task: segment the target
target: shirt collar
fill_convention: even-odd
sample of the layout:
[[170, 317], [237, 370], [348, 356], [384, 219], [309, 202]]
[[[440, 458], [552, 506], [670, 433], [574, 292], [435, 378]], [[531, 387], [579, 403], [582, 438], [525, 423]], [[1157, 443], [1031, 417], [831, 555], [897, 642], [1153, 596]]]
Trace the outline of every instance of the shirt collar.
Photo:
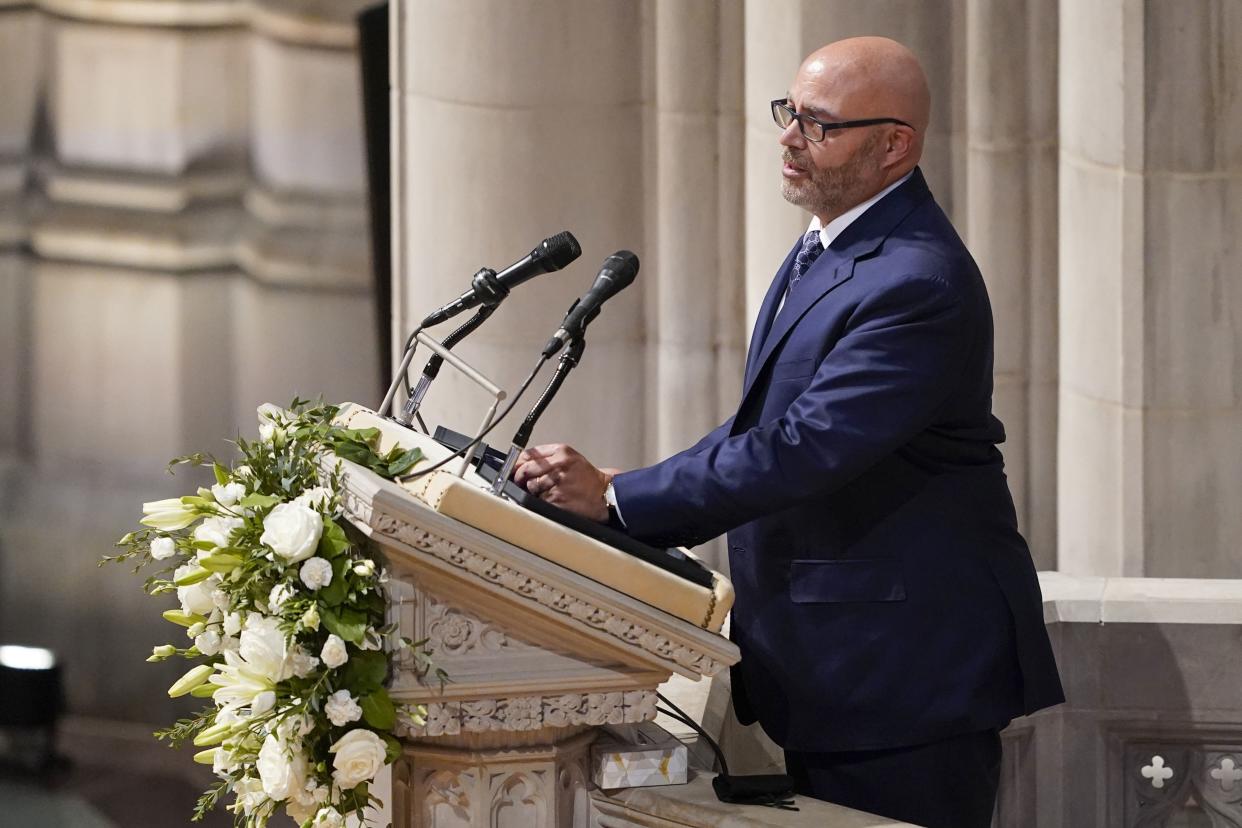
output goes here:
[[908, 173], [869, 199], [855, 206], [831, 221], [826, 226], [822, 226], [819, 218], [813, 216], [806, 232], [819, 231], [822, 246], [826, 250], [837, 237], [869, 208], [900, 185], [909, 179], [914, 171]]

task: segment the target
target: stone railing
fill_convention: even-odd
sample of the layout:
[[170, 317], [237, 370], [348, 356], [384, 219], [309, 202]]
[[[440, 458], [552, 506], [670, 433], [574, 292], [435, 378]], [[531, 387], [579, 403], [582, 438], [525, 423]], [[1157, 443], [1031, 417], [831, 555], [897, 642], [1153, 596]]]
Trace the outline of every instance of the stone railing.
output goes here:
[[[1042, 572], [1045, 614], [1068, 699], [1064, 705], [1013, 722], [1003, 733], [1004, 753], [996, 828], [1137, 828], [1141, 826], [1242, 826], [1242, 612], [1242, 580], [1106, 578]], [[707, 683], [671, 682], [664, 690], [720, 737], [731, 763], [750, 772], [771, 772], [781, 768], [781, 753], [756, 727], [740, 728], [728, 704], [728, 674]], [[672, 722], [660, 723], [683, 738], [691, 737]], [[695, 760], [706, 764], [708, 753], [693, 745]]]

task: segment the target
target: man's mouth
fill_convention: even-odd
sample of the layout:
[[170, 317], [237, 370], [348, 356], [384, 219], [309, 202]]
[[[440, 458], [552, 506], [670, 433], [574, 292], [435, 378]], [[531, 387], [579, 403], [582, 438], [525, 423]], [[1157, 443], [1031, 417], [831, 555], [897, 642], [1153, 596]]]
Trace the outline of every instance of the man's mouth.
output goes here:
[[793, 178], [802, 176], [806, 174], [806, 168], [786, 154], [783, 158], [783, 163], [782, 174], [787, 178]]

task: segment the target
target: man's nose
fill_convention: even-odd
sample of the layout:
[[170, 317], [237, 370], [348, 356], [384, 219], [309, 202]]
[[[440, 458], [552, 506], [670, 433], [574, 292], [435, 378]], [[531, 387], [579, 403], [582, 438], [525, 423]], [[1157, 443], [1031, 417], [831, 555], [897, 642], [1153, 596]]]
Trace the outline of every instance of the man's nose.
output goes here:
[[782, 131], [778, 139], [778, 143], [784, 146], [801, 149], [807, 147], [807, 142], [805, 138], [802, 134], [799, 122], [795, 119]]

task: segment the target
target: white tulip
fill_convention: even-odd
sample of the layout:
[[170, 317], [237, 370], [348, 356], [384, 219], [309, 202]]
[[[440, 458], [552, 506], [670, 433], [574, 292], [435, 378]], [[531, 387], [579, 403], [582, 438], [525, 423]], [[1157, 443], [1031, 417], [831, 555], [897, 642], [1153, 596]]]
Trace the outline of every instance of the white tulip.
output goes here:
[[156, 560], [164, 560], [173, 556], [176, 551], [175, 543], [173, 538], [162, 536], [155, 539], [151, 542], [151, 557]]
[[215, 656], [220, 652], [222, 641], [220, 633], [213, 629], [207, 629], [194, 638], [195, 646], [204, 656]]
[[[210, 577], [197, 583], [177, 588], [177, 594], [183, 610], [186, 614], [208, 616], [215, 607], [211, 594], [221, 581], [217, 574]], [[174, 575], [174, 580], [198, 569], [195, 565], [186, 564], [176, 569]]]
[[289, 563], [299, 562], [313, 555], [323, 533], [323, 519], [320, 514], [300, 503], [280, 503], [268, 513], [263, 522], [264, 528], [260, 541]]
[[314, 591], [327, 586], [331, 583], [333, 576], [332, 565], [328, 560], [321, 557], [311, 557], [304, 562], [299, 572], [300, 579], [310, 590]]
[[320, 658], [329, 669], [334, 669], [343, 665], [348, 661], [348, 655], [344, 641], [337, 634], [330, 634], [321, 649]]
[[320, 486], [315, 486], [304, 491], [294, 499], [294, 502], [301, 503], [309, 508], [316, 509], [325, 508], [330, 505], [333, 495], [330, 489]]
[[324, 707], [324, 712], [334, 726], [340, 727], [360, 719], [362, 715], [361, 708], [347, 690], [342, 689], [335, 692], [330, 695]]
[[268, 599], [269, 607], [274, 611], [280, 610], [288, 600], [296, 596], [297, 593], [295, 588], [289, 584], [283, 583], [279, 583], [270, 590]]
[[[234, 530], [244, 525], [244, 520], [240, 518], [227, 516], [217, 516], [206, 518], [194, 531], [193, 536], [195, 540], [210, 542], [217, 547], [229, 546], [229, 537]], [[199, 550], [200, 557], [208, 553], [204, 550]]]
[[251, 714], [254, 716], [260, 716], [268, 712], [274, 708], [276, 701], [276, 695], [274, 691], [270, 690], [266, 690], [255, 695], [251, 702]]
[[355, 729], [350, 731], [329, 748], [330, 752], [334, 754], [333, 763], [333, 780], [342, 791], [351, 789], [362, 782], [372, 780], [386, 763], [386, 746], [384, 741], [372, 731], [364, 729]]
[[246, 495], [246, 489], [245, 485], [239, 482], [230, 482], [225, 484], [216, 484], [211, 487], [211, 491], [214, 498], [217, 503], [222, 506], [229, 507], [234, 505]]

